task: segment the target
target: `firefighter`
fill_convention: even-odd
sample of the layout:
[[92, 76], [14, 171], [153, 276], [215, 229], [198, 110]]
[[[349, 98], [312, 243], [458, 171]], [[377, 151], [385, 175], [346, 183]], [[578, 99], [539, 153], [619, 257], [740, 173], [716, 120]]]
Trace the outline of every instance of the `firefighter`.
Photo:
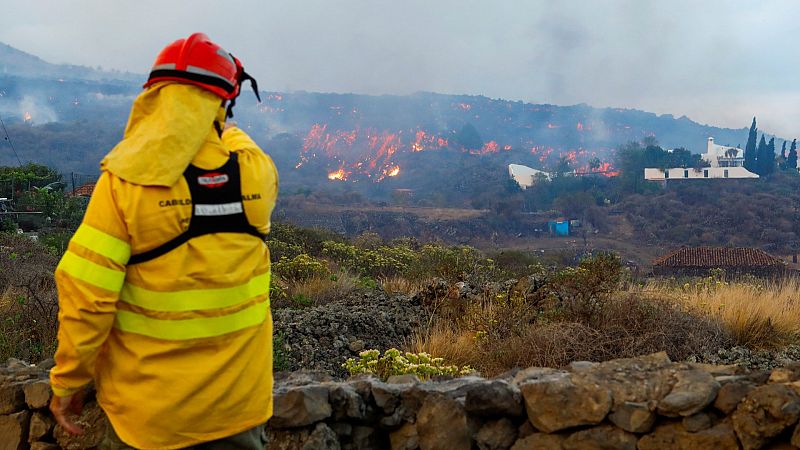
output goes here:
[[94, 381], [98, 403], [111, 421], [103, 445], [108, 448], [172, 449], [194, 446], [201, 448], [263, 448], [263, 425], [272, 414], [272, 323], [269, 308], [270, 260], [265, 240], [278, 190], [278, 174], [272, 161], [241, 129], [226, 123], [244, 80], [249, 80], [258, 97], [256, 82], [244, 71], [241, 62], [199, 32], [166, 46], [157, 58], [143, 92], [135, 99], [123, 139], [101, 162], [102, 171], [83, 220], [55, 272], [59, 298], [58, 348], [50, 378], [54, 396], [50, 407], [58, 423], [71, 434], [83, 433], [72, 414], [80, 410], [87, 385]]

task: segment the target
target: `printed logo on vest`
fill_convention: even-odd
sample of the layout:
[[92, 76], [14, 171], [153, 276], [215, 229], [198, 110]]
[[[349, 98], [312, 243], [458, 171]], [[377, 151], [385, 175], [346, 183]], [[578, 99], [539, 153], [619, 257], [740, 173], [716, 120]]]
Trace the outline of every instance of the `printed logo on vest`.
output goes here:
[[198, 177], [197, 179], [199, 185], [209, 188], [217, 188], [222, 186], [229, 181], [229, 175], [222, 173], [213, 172], [211, 173], [207, 173]]

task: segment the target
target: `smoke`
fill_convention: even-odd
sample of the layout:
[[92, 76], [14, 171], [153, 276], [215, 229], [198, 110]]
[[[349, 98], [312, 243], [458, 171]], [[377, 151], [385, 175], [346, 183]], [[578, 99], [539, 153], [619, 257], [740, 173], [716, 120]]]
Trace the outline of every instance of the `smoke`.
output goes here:
[[27, 122], [38, 125], [58, 121], [58, 116], [54, 110], [41, 98], [25, 94], [19, 102], [18, 110], [20, 115]]

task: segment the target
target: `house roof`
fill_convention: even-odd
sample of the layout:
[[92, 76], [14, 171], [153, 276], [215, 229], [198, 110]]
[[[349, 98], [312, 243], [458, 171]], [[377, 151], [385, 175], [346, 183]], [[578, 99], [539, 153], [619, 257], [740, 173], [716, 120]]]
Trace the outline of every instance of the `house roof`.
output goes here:
[[91, 196], [95, 187], [95, 183], [87, 183], [75, 189], [72, 193], [73, 196]]
[[772, 256], [762, 250], [753, 248], [713, 247], [683, 247], [657, 259], [653, 262], [654, 266], [663, 267], [695, 267], [708, 268], [741, 267], [783, 266], [784, 262], [780, 259]]

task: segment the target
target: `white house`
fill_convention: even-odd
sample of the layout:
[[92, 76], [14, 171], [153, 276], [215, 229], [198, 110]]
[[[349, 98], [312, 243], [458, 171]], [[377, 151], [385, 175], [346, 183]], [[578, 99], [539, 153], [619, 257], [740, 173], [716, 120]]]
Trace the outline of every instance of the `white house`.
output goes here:
[[759, 178], [758, 175], [749, 171], [743, 167], [705, 167], [700, 169], [688, 168], [672, 168], [668, 169], [648, 168], [644, 168], [644, 176], [646, 180], [653, 181], [659, 181], [689, 179], [701, 179], [724, 178], [738, 179], [755, 178]]
[[688, 179], [701, 179], [722, 178], [741, 179], [758, 178], [760, 176], [744, 168], [744, 152], [741, 148], [718, 145], [714, 143], [714, 137], [708, 137], [707, 152], [701, 155], [702, 159], [709, 163], [711, 167], [697, 168], [671, 168], [667, 169], [649, 168], [644, 168], [644, 176], [646, 180], [657, 181]]
[[516, 164], [509, 164], [508, 168], [510, 177], [518, 183], [522, 189], [526, 189], [534, 184], [537, 178], [542, 178], [549, 180], [551, 179], [551, 175], [547, 172]]
[[707, 152], [702, 155], [702, 159], [708, 162], [713, 167], [744, 167], [744, 152], [741, 148], [718, 145], [714, 143], [714, 138], [709, 136], [707, 146]]

